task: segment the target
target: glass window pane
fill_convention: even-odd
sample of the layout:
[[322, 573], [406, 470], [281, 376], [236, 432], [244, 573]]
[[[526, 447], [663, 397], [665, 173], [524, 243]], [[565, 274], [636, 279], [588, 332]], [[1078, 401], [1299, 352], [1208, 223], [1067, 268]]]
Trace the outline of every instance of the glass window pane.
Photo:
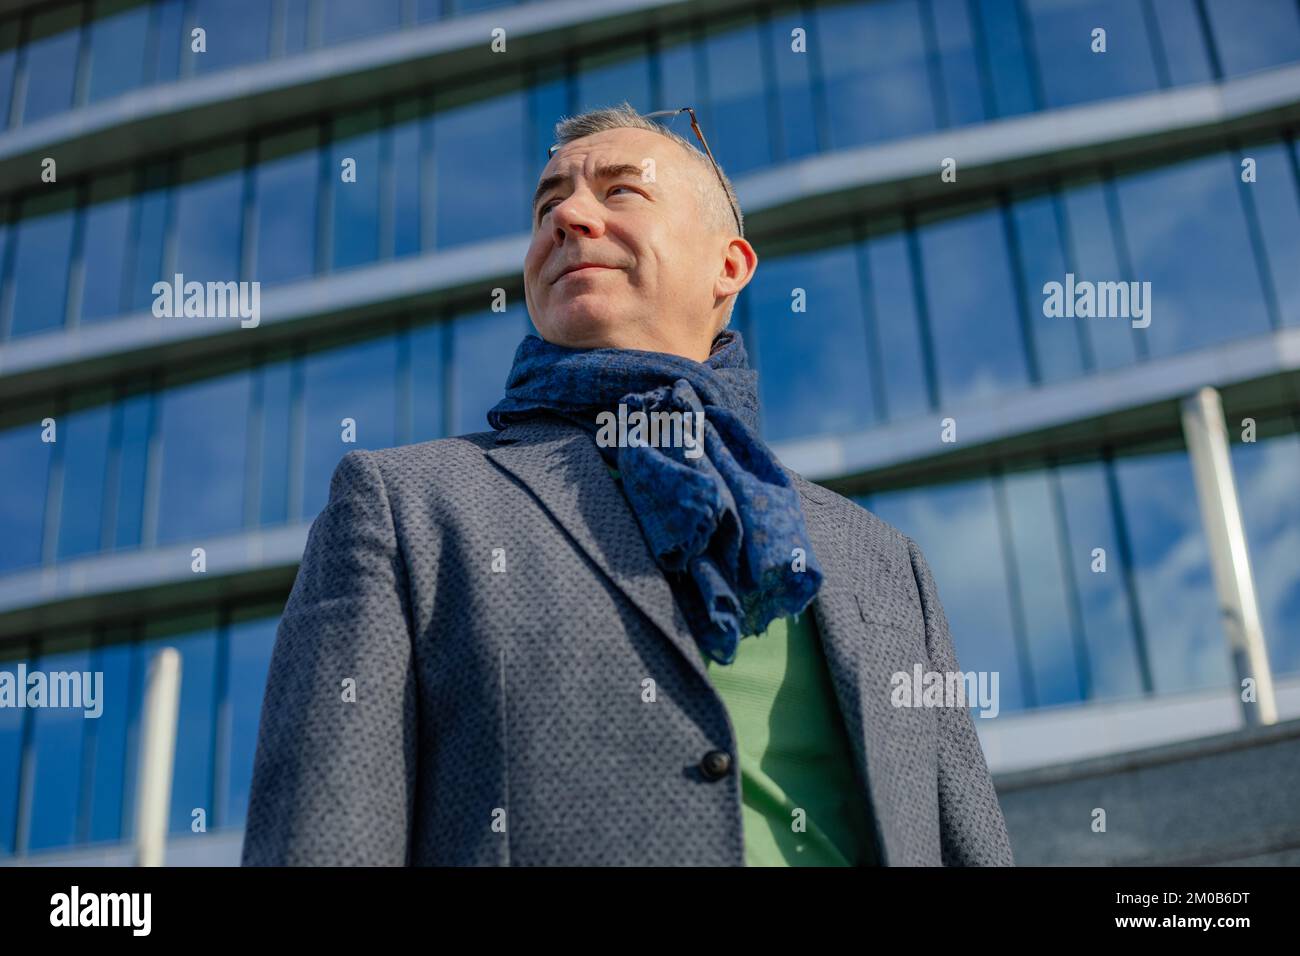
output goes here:
[[416, 9], [416, 18], [418, 23], [424, 23], [438, 20], [442, 18], [443, 0], [417, 0]]
[[21, 123], [26, 125], [71, 108], [73, 104], [80, 39], [81, 4], [72, 3], [44, 12], [35, 12], [30, 15], [28, 38], [24, 51], [25, 77]]
[[11, 337], [63, 328], [65, 324], [66, 296], [71, 258], [75, 216], [72, 191], [66, 189], [48, 196], [40, 195], [24, 201], [20, 207], [20, 221], [13, 227], [12, 302]]
[[[315, 353], [303, 360], [303, 397], [306, 427], [304, 439], [305, 489], [302, 519], [310, 520], [328, 503], [330, 478], [338, 462], [347, 452], [357, 449], [380, 449], [396, 445], [397, 336], [387, 335]], [[353, 424], [345, 427], [343, 419], [351, 419]]]
[[1053, 475], [1042, 470], [1006, 475], [1003, 487], [1020, 602], [1037, 706], [1049, 706], [1079, 702], [1084, 698], [1085, 686], [1081, 669], [1087, 665], [1080, 657], [1070, 611], [1070, 584], [1063, 572], [1061, 547], [1058, 539]]
[[115, 439], [116, 457], [114, 483], [116, 488], [115, 527], [112, 544], [116, 548], [138, 547], [142, 540], [144, 499], [151, 431], [153, 426], [153, 397], [151, 393], [134, 394], [116, 405]]
[[[169, 826], [170, 834], [191, 834], [195, 809], [202, 809], [208, 828], [213, 826], [213, 754], [217, 649], [216, 625], [212, 614], [202, 614], [178, 631], [176, 622], [168, 621], [146, 625], [145, 639], [136, 645], [135, 666], [138, 688], [143, 688], [150, 661], [164, 647], [173, 647], [181, 654], [181, 687], [178, 713]], [[138, 745], [142, 698], [142, 689], [133, 709], [132, 747]], [[135, 763], [132, 759], [130, 780], [135, 781]], [[130, 832], [134, 835], [133, 821], [128, 819]], [[134, 797], [132, 793], [132, 817], [134, 812]]]
[[367, 0], [363, 4], [352, 0], [320, 0], [320, 15], [322, 19], [322, 43], [328, 45], [397, 29], [400, 24], [402, 0]]
[[80, 300], [80, 317], [82, 322], [92, 322], [121, 315], [123, 308], [127, 251], [130, 245], [131, 199], [129, 194], [130, 176], [122, 175], [95, 182], [92, 187], [91, 204], [83, 212], [82, 253], [83, 279]]
[[918, 230], [930, 326], [932, 330], [940, 398], [950, 413], [964, 400], [982, 397], [1028, 384], [1020, 325], [1013, 290], [1001, 209], [990, 208], [926, 225]]
[[230, 146], [186, 157], [181, 166], [182, 184], [175, 190], [175, 214], [176, 258], [174, 271], [183, 275], [185, 281], [234, 281], [240, 278], [240, 245], [243, 215], [232, 215], [232, 210], [241, 210], [243, 203], [243, 146]]
[[1079, 601], [1079, 610], [1086, 638], [1090, 699], [1126, 698], [1142, 694], [1143, 686], [1133, 619], [1127, 596], [1123, 553], [1116, 536], [1115, 505], [1109, 491], [1105, 465], [1099, 461], [1066, 466], [1057, 471], [1068, 531], [1068, 560]]
[[[1024, 0], [1031, 24], [1047, 107], [1058, 107], [1154, 90], [1159, 86], [1141, 4], [1126, 0]], [[1095, 29], [1105, 29], [1105, 52], [1093, 52]]]
[[529, 117], [533, 134], [526, 156], [525, 167], [535, 170], [538, 179], [548, 159], [548, 149], [555, 141], [554, 126], [568, 110], [569, 83], [564, 75], [556, 76], [550, 72], [535, 77], [527, 92]]
[[455, 317], [450, 328], [452, 357], [450, 372], [452, 377], [453, 433], [457, 435], [488, 431], [487, 412], [504, 396], [505, 384], [516, 351], [527, 329], [525, 312], [522, 305], [516, 304], [501, 312], [486, 311]]
[[209, 73], [239, 65], [264, 61], [269, 56], [269, 50], [272, 3], [262, 0], [192, 0], [193, 13], [190, 30], [201, 26], [206, 32], [206, 52], [194, 52], [188, 36], [185, 55], [192, 61], [194, 73], [200, 74]]
[[942, 102], [946, 116], [941, 121], [941, 125], [958, 126], [982, 121], [987, 118], [982, 93], [982, 86], [970, 13], [972, 7], [963, 0], [930, 0], [942, 86]]
[[884, 0], [818, 7], [815, 15], [816, 39], [822, 54], [823, 82], [833, 148], [841, 148], [924, 133], [936, 128], [934, 104], [926, 63], [927, 57], [916, 0]]
[[[1069, 237], [1070, 270], [1080, 282], [1118, 281], [1121, 276], [1114, 235], [1107, 206], [1107, 187], [1095, 181], [1083, 183], [1064, 192], [1062, 199]], [[1110, 369], [1131, 364], [1136, 360], [1135, 332], [1129, 322], [1102, 322], [1086, 320], [1082, 329], [1088, 342], [1095, 368]]]
[[185, 542], [201, 545], [200, 537], [242, 529], [248, 418], [251, 376], [247, 369], [221, 377], [163, 390], [160, 403], [161, 468], [157, 543]]
[[150, 4], [139, 0], [96, 0], [94, 18], [89, 27], [90, 65], [88, 99], [92, 103], [120, 95], [141, 86], [145, 81], [145, 67], [149, 36]]
[[525, 189], [524, 151], [527, 140], [524, 95], [514, 92], [488, 100], [440, 110], [434, 118], [434, 157], [436, 193], [436, 245], [441, 249], [530, 229], [529, 198]]
[[[765, 82], [768, 72], [757, 27], [747, 19], [742, 25], [709, 35], [703, 44], [709, 94], [708, 109], [700, 117], [705, 135], [717, 161], [732, 179], [750, 170], [770, 166], [774, 158], [769, 127], [767, 92]], [[686, 116], [681, 116], [675, 125], [684, 126], [683, 134], [688, 140], [695, 141]]]
[[1031, 55], [1026, 40], [1018, 0], [984, 0], [974, 6], [980, 35], [987, 50], [986, 57], [997, 115], [1003, 117], [1025, 113], [1039, 108], [1035, 82], [1031, 67]]
[[388, 151], [391, 158], [388, 204], [393, 216], [392, 254], [399, 257], [416, 253], [421, 250], [422, 230], [421, 214], [425, 191], [422, 187], [425, 172], [422, 149], [422, 132], [432, 121], [420, 115], [420, 104], [418, 100], [409, 100], [398, 104], [395, 110], [395, 123], [385, 132], [389, 139]]
[[771, 442], [860, 429], [875, 420], [865, 326], [853, 246], [847, 245], [768, 259], [756, 273], [745, 293], [750, 302], [753, 358], [758, 368], [763, 434]]
[[[0, 23], [0, 130], [6, 128], [9, 123], [18, 53], [19, 21], [16, 17]], [[0, 843], [0, 850], [3, 850], [4, 843]]]
[[41, 440], [44, 429], [38, 419], [0, 432], [0, 487], [4, 487], [4, 494], [0, 494], [0, 540], [4, 540], [4, 547], [0, 549], [0, 574], [37, 565], [41, 562], [46, 497], [54, 444]]
[[1120, 179], [1116, 184], [1133, 272], [1132, 281], [1150, 282], [1150, 326], [1143, 330], [1152, 356], [1163, 356], [1269, 331], [1271, 327], [1238, 189], [1240, 171], [1228, 154], [1220, 153]]
[[1259, 223], [1273, 287], [1277, 297], [1282, 325], [1290, 326], [1300, 325], [1300, 269], [1296, 268], [1297, 252], [1300, 248], [1300, 199], [1286, 144], [1279, 142], [1247, 148], [1244, 153], [1256, 162], [1256, 182], [1243, 185], [1251, 200]]
[[158, 52], [154, 76], [156, 82], [164, 82], [175, 79], [179, 74], [179, 65], [182, 54], [190, 57], [190, 35], [183, 32], [183, 17], [185, 0], [154, 0], [154, 21], [157, 38], [156, 43]]
[[950, 628], [959, 667], [964, 671], [998, 672], [1000, 714], [1024, 709], [1029, 705], [1013, 638], [1014, 633], [999, 526], [991, 484], [987, 478], [957, 484], [872, 494], [872, 511], [917, 542], [930, 566]]
[[580, 56], [578, 60], [575, 82], [579, 107], [578, 112], [603, 107], [619, 105], [626, 99], [638, 112], [651, 112], [649, 64], [641, 44]]
[[164, 276], [164, 255], [170, 194], [167, 188], [167, 169], [163, 164], [145, 169], [142, 179], [142, 188], [133, 201], [132, 242], [130, 248], [132, 261], [130, 265], [131, 286], [128, 290], [128, 307], [132, 310], [150, 310], [155, 297], [152, 291], [154, 283], [164, 278], [172, 282], [172, 276]]
[[1300, 554], [1300, 496], [1295, 495], [1296, 477], [1300, 472], [1300, 436], [1293, 432], [1250, 442], [1235, 442], [1230, 448], [1258, 601], [1270, 664], [1275, 675], [1300, 673], [1300, 564], [1295, 557]]
[[245, 823], [265, 685], [279, 620], [277, 615], [232, 622], [228, 634], [227, 698], [223, 712], [229, 721], [228, 734], [228, 781], [222, 810], [218, 822], [221, 827], [241, 826]]
[[[766, 36], [774, 71], [772, 76], [779, 113], [779, 123], [772, 131], [775, 155], [782, 160], [792, 160], [818, 151], [817, 120], [813, 97], [812, 67], [807, 47], [807, 19], [798, 13], [775, 16], [770, 22]], [[803, 50], [794, 51], [795, 38], [791, 35], [796, 28], [803, 31]]]
[[666, 30], [659, 42], [659, 102], [655, 109], [671, 109], [690, 106], [702, 101], [701, 87], [700, 48], [689, 29]]
[[1208, 687], [1231, 688], [1230, 657], [1220, 621], [1189, 461], [1183, 450], [1116, 461], [1115, 469], [1133, 553], [1134, 573], [1150, 659], [1155, 692], [1162, 694]]
[[316, 127], [265, 138], [258, 146], [258, 162], [253, 171], [256, 252], [254, 277], [267, 285], [312, 275], [315, 269], [319, 173], [320, 169], [319, 136]]
[[62, 506], [60, 511], [57, 558], [64, 559], [100, 551], [103, 524], [112, 405], [103, 404], [64, 416], [59, 437], [63, 455], [62, 486]]
[[88, 797], [90, 808], [89, 840], [94, 841], [115, 841], [121, 839], [123, 810], [125, 798], [126, 735], [130, 716], [131, 644], [124, 641], [125, 634], [116, 634], [113, 642], [99, 648], [95, 654], [95, 669], [103, 673], [103, 714], [91, 723], [88, 731], [93, 741]]
[[[84, 686], [85, 673], [90, 671], [89, 638], [85, 637], [72, 642], [63, 642], [42, 652], [32, 669], [45, 673], [47, 693], [73, 693], [82, 695], [82, 707], [45, 706], [33, 709], [33, 728], [30, 753], [34, 763], [31, 819], [27, 847], [34, 851], [75, 844], [78, 834], [78, 813], [81, 801], [84, 732], [91, 721], [86, 717], [85, 694], [95, 690]], [[52, 704], [55, 698], [47, 695], [47, 701]]]
[[929, 403], [921, 338], [922, 333], [914, 286], [914, 273], [908, 253], [906, 234], [899, 230], [867, 240], [863, 246], [873, 328], [879, 343], [880, 367], [884, 377], [882, 417], [896, 420], [920, 414], [928, 409]]
[[412, 413], [412, 443], [445, 438], [444, 413], [444, 356], [447, 323], [439, 322], [410, 330], [410, 362]]
[[1065, 284], [1066, 270], [1055, 197], [1048, 192], [1035, 197], [1022, 199], [1012, 205], [1011, 212], [1024, 301], [1040, 378], [1044, 382], [1054, 382], [1077, 376], [1083, 369], [1080, 345], [1080, 319], [1044, 316], [1044, 285], [1049, 282]]
[[259, 522], [263, 525], [277, 524], [288, 520], [288, 501], [290, 473], [291, 421], [293, 403], [292, 388], [292, 363], [287, 360], [264, 365], [255, 374], [260, 375], [262, 432], [261, 439], [261, 468]]
[[[34, 710], [5, 707], [0, 709], [0, 856], [13, 854], [15, 850], [14, 839], [16, 825], [23, 752], [23, 722]], [[26, 663], [30, 671], [31, 663], [25, 659], [25, 646], [21, 645], [0, 646], [0, 671], [9, 674], [16, 684], [19, 664]]]
[[1152, 7], [1159, 30], [1161, 46], [1167, 66], [1170, 82], [1173, 86], [1209, 82], [1213, 77], [1204, 35], [1197, 11], [1197, 0], [1148, 0]]
[[7, 337], [6, 328], [6, 318], [3, 309], [4, 294], [6, 290], [6, 285], [3, 274], [3, 266], [8, 260], [12, 229], [7, 221], [5, 203], [0, 203], [0, 258], [0, 281], [0, 342]]
[[481, 11], [511, 5], [522, 0], [444, 0], [450, 7], [452, 14], [462, 14]]
[[283, 6], [284, 54], [300, 53], [306, 49], [311, 0], [284, 0]]
[[1252, 0], [1247, 11], [1240, 3], [1229, 0], [1204, 0], [1222, 70], [1226, 76], [1233, 76], [1300, 60], [1300, 7], [1292, 0]]
[[340, 118], [334, 125], [329, 175], [333, 194], [333, 268], [345, 268], [374, 261], [379, 257], [380, 137], [380, 112], [374, 109]]

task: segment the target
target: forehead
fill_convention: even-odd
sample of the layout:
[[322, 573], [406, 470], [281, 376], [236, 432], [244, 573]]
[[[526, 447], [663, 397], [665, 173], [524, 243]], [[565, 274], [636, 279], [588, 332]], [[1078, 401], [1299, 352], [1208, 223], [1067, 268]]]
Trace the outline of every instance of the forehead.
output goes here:
[[587, 176], [598, 166], [613, 163], [626, 163], [640, 167], [645, 159], [654, 159], [656, 177], [666, 172], [671, 176], [683, 175], [676, 168], [691, 163], [690, 157], [681, 155], [681, 146], [664, 135], [631, 127], [604, 131], [580, 138], [564, 145], [551, 157], [538, 179], [557, 174]]

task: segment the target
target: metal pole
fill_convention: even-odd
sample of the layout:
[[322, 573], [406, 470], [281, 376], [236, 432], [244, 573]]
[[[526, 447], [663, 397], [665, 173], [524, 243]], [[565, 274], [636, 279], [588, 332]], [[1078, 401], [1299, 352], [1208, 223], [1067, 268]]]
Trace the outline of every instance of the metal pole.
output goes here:
[[160, 649], [149, 664], [144, 703], [137, 783], [136, 822], [136, 866], [164, 866], [171, 792], [181, 673], [181, 655], [174, 647]]
[[1240, 700], [1246, 725], [1272, 724], [1278, 722], [1274, 691], [1230, 458], [1226, 426], [1219, 391], [1206, 386], [1181, 401], [1182, 427], [1191, 460], [1223, 625], [1228, 639], [1241, 699], [1244, 679], [1254, 679], [1255, 701]]

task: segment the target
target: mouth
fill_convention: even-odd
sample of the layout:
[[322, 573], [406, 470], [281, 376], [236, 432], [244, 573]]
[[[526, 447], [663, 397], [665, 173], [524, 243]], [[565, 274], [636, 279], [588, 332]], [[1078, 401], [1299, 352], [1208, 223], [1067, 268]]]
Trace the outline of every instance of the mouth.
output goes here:
[[556, 284], [568, 276], [573, 275], [588, 275], [600, 271], [613, 269], [617, 267], [591, 263], [581, 263], [568, 267], [554, 280], [552, 284]]

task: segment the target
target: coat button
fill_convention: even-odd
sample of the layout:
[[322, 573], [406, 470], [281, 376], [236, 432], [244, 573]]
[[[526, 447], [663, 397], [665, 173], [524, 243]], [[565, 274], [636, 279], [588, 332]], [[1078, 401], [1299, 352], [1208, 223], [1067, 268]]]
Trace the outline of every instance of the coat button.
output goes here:
[[724, 751], [714, 750], [707, 753], [700, 762], [699, 767], [706, 779], [713, 781], [721, 779], [727, 775], [731, 767], [731, 756]]

